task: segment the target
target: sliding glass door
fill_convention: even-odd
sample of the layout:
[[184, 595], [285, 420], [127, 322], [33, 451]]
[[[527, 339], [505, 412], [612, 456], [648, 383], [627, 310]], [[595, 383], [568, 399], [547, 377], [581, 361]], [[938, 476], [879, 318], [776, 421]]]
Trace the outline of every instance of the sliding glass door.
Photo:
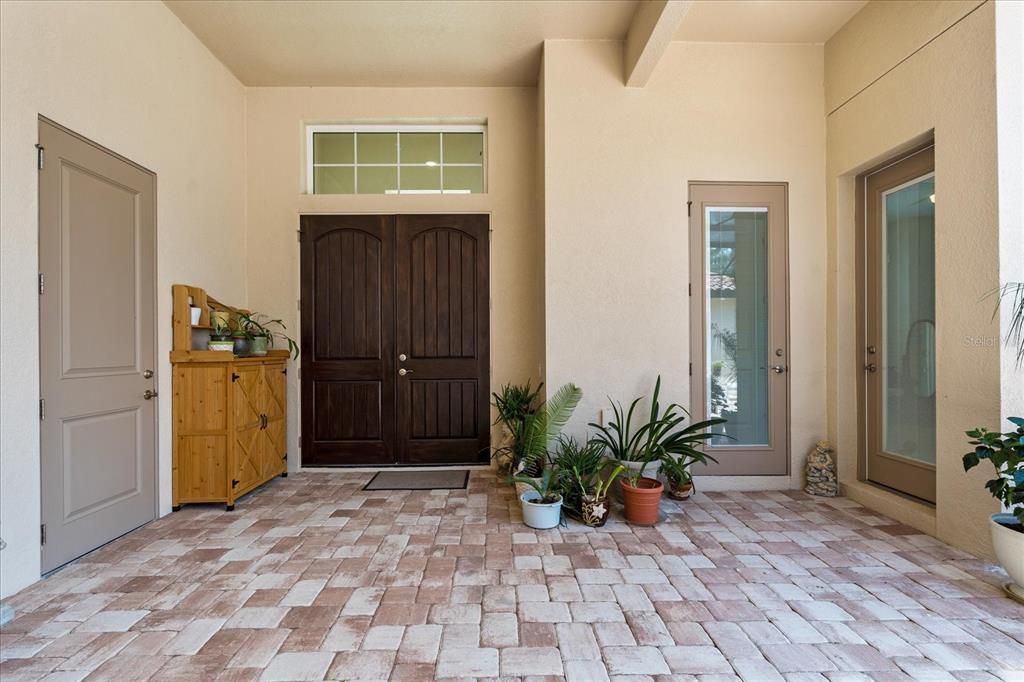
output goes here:
[[788, 469], [788, 353], [786, 331], [786, 187], [778, 184], [727, 184], [695, 183], [690, 186], [691, 258], [692, 389], [694, 420], [715, 417], [726, 419], [706, 448], [720, 462], [700, 471], [721, 474], [786, 474]]

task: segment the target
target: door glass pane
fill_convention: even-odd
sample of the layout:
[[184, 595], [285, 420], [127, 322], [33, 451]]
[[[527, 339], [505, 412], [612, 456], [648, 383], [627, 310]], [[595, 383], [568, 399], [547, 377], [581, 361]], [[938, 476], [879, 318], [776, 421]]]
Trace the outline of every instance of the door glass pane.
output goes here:
[[882, 423], [883, 449], [887, 452], [931, 464], [935, 464], [935, 336], [934, 243], [934, 177], [930, 175], [884, 193], [882, 217], [883, 250], [882, 337]]
[[707, 252], [705, 256], [708, 275], [705, 300], [707, 326], [705, 343], [708, 367], [704, 369], [708, 383], [706, 413], [711, 417], [721, 417], [729, 420], [716, 429], [721, 434], [711, 440], [711, 445], [726, 446], [770, 445], [768, 412], [769, 376], [768, 212], [764, 207], [707, 207], [705, 216]]

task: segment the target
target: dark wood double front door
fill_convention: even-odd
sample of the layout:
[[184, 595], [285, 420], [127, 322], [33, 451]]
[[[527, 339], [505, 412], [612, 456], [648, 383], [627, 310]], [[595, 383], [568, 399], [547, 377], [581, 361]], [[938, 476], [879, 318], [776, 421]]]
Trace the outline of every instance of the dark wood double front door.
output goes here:
[[302, 411], [302, 461], [305, 466], [478, 463], [489, 459], [489, 223], [487, 215], [309, 215], [301, 217]]

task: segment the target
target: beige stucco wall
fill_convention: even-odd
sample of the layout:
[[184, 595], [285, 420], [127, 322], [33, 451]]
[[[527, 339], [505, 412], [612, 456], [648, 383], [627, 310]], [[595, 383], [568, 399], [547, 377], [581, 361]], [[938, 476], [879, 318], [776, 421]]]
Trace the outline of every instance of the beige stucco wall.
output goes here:
[[[296, 235], [301, 213], [489, 213], [491, 229], [491, 388], [511, 380], [520, 381], [542, 374], [543, 334], [543, 245], [537, 217], [535, 171], [537, 122], [536, 88], [250, 88], [247, 103], [248, 234], [247, 243], [249, 305], [284, 320], [294, 338], [299, 339], [299, 250]], [[467, 195], [306, 195], [304, 187], [305, 123], [398, 122], [436, 122], [469, 119], [488, 122], [488, 193]], [[289, 452], [296, 452], [300, 424], [297, 373], [289, 374]], [[289, 466], [296, 467], [299, 458], [291, 457]]]
[[[37, 116], [42, 114], [154, 171], [158, 179], [158, 353], [159, 393], [170, 396], [170, 285], [178, 281], [201, 284], [225, 300], [245, 302], [244, 88], [161, 2], [47, 3], [0, 2], [0, 209], [0, 314], [3, 323], [0, 332], [0, 533], [9, 546], [0, 553], [0, 597], [10, 594], [40, 577], [39, 529], [40, 485], [39, 474], [37, 252]], [[170, 400], [161, 398], [159, 409], [159, 477], [161, 513], [170, 509]]]
[[672, 43], [644, 90], [623, 88], [621, 42], [547, 41], [544, 56], [546, 355], [548, 383], [553, 387], [574, 380], [585, 392], [571, 430], [581, 434], [587, 422], [597, 420], [609, 394], [624, 402], [650, 391], [659, 372], [663, 377], [665, 397], [689, 405], [688, 181], [696, 180], [789, 182], [790, 343], [792, 438], [791, 477], [738, 477], [722, 483], [731, 487], [797, 487], [805, 452], [826, 433], [825, 388], [825, 206], [824, 183], [823, 57], [822, 46]]
[[[933, 528], [940, 539], [980, 555], [990, 555], [986, 516], [996, 508], [983, 486], [989, 471], [962, 472], [961, 455], [966, 451], [964, 431], [978, 425], [997, 426], [1000, 415], [1000, 346], [998, 320], [993, 320], [994, 300], [985, 296], [999, 283], [994, 35], [994, 6], [990, 1], [971, 11], [973, 3], [920, 2], [908, 8], [906, 3], [871, 3], [826, 45], [826, 73], [833, 81], [829, 91], [859, 93], [827, 117], [828, 142], [829, 386], [829, 431], [838, 447], [841, 479], [848, 483], [856, 481], [857, 443], [855, 384], [862, 359], [857, 357], [855, 325], [854, 209], [855, 175], [934, 131], [936, 146], [936, 336], [937, 498]], [[903, 49], [890, 49], [891, 59], [907, 54], [900, 63], [873, 65], [876, 74], [849, 66], [874, 59], [871, 52], [879, 41], [905, 44]], [[889, 493], [876, 493], [896, 509], [912, 510], [917, 506]], [[922, 41], [919, 28], [928, 25], [935, 34], [930, 42]], [[933, 22], [939, 14], [951, 21], [948, 27]], [[949, 13], [951, 4], [959, 7], [960, 15]]]

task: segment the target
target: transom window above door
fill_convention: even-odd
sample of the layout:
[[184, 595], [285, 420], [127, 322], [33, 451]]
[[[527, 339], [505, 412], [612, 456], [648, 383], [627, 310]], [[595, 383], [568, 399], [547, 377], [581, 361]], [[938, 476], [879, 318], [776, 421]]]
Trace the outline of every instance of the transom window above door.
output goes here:
[[486, 127], [482, 125], [425, 126], [421, 125], [309, 125], [307, 129], [307, 192], [311, 194], [459, 194], [482, 193], [486, 191]]

